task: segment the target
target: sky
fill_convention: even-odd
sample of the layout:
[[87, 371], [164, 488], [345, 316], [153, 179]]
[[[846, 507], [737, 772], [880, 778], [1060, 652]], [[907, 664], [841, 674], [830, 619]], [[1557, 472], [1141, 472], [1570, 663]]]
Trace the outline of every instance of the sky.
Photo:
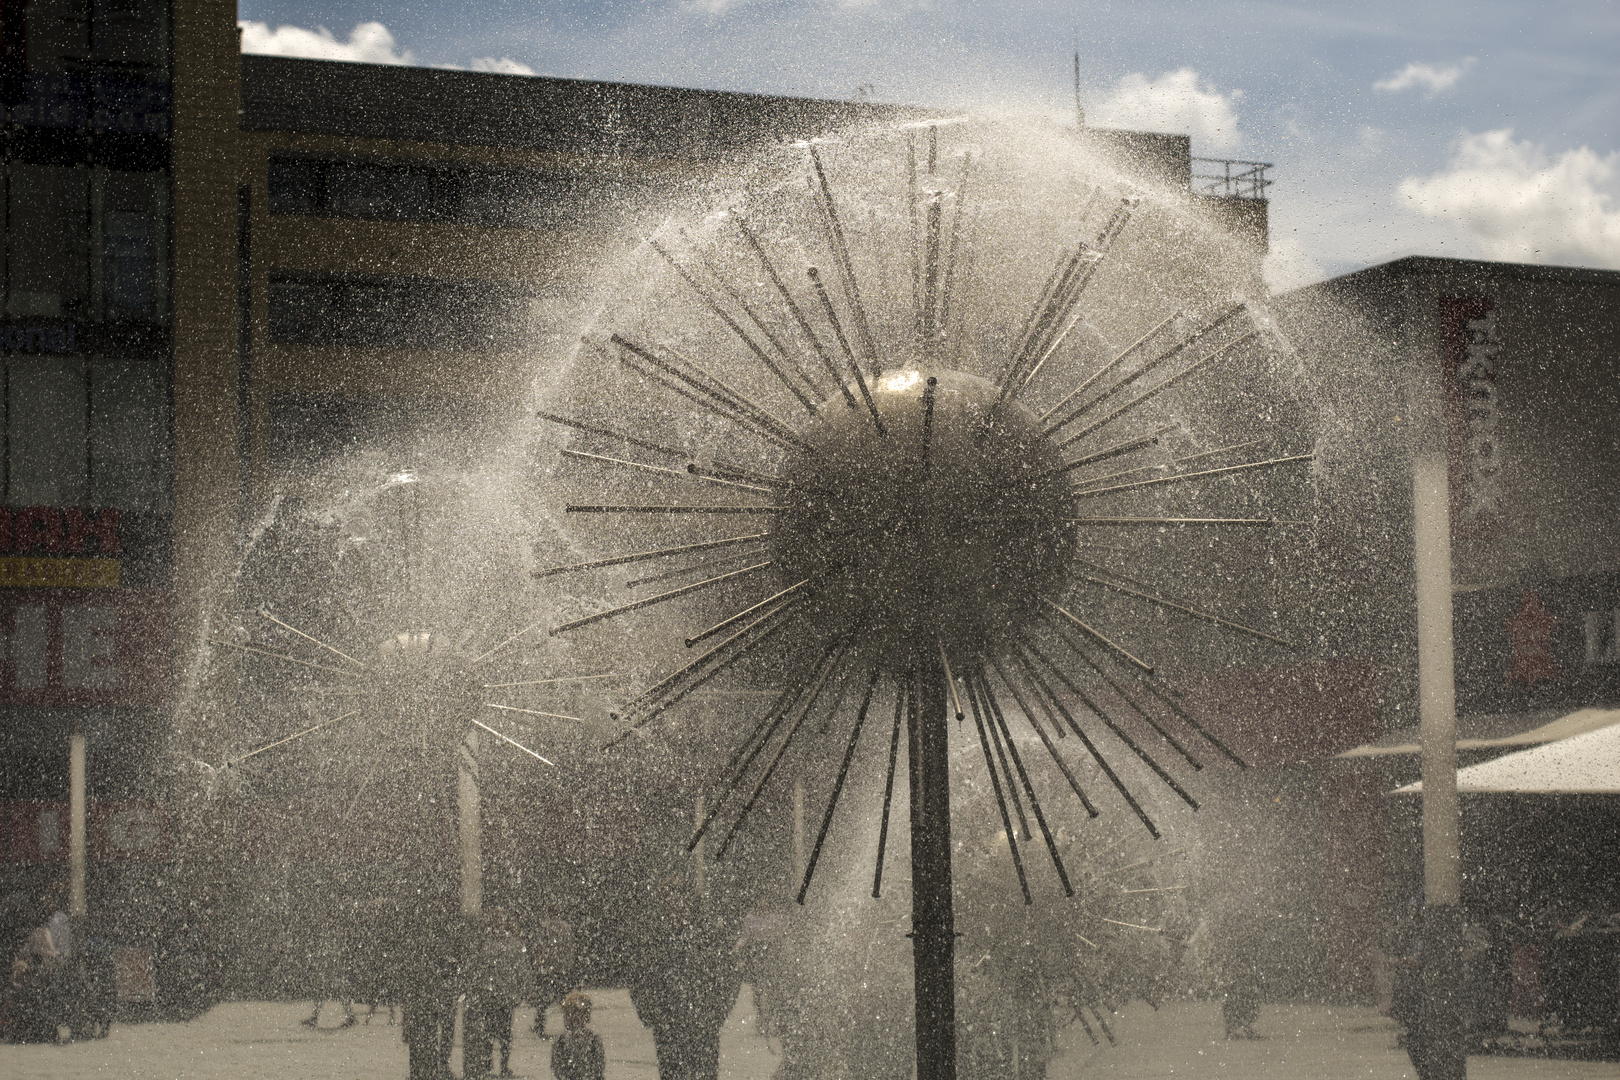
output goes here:
[[240, 0], [245, 51], [740, 91], [963, 108], [1018, 108], [1073, 122], [1073, 51], [1080, 52], [1082, 104], [1089, 124], [1190, 133], [1194, 155], [1271, 162], [1269, 285], [1280, 290], [1412, 254], [1620, 269], [1620, 4], [1589, 0], [1550, 4], [1446, 0], [1300, 4], [1095, 0], [1090, 4], [951, 0]]

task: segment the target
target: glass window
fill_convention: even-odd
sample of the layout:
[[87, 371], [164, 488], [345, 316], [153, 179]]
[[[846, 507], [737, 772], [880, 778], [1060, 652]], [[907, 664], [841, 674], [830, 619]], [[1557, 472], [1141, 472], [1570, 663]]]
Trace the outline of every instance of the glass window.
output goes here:
[[91, 12], [88, 0], [29, 0], [27, 8], [27, 58], [29, 72], [39, 74], [76, 73], [82, 71], [84, 62], [90, 58]]
[[272, 158], [269, 164], [268, 189], [271, 213], [276, 214], [319, 214], [325, 210], [325, 179], [326, 163], [307, 159], [289, 158]]
[[168, 69], [167, 40], [168, 3], [164, 0], [98, 0], [95, 7], [94, 52], [96, 60], [133, 78], [151, 77]]
[[15, 506], [73, 506], [85, 504], [88, 494], [88, 417], [84, 363], [78, 359], [14, 358], [8, 366], [8, 504]]
[[323, 344], [335, 339], [337, 313], [332, 294], [334, 288], [326, 282], [271, 279], [268, 292], [269, 335], [274, 342], [296, 344]]
[[90, 409], [91, 505], [116, 507], [122, 510], [160, 512], [168, 510], [168, 456], [170, 413], [167, 381], [160, 365], [151, 362], [105, 360], [97, 362], [92, 369]]
[[272, 341], [290, 344], [319, 344], [476, 351], [511, 348], [527, 331], [534, 312], [533, 297], [512, 283], [414, 278], [285, 277], [272, 275], [269, 285], [270, 331]]
[[540, 228], [552, 220], [568, 200], [573, 185], [568, 178], [524, 169], [489, 166], [449, 166], [394, 159], [359, 160], [274, 157], [269, 162], [269, 194], [273, 214], [305, 214], [428, 223], [442, 222], [493, 227]]
[[14, 162], [9, 165], [8, 201], [9, 205], [7, 314], [14, 317], [69, 317], [85, 315], [89, 293], [87, 169], [31, 165]]
[[98, 170], [95, 179], [95, 203], [101, 239], [100, 291], [103, 313], [107, 319], [163, 317], [167, 309], [166, 183], [161, 173], [135, 173]]

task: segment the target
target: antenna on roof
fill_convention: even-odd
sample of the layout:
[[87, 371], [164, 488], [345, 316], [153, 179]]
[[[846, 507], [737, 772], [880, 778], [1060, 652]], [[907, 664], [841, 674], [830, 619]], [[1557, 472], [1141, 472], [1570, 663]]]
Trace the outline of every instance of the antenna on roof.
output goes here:
[[1080, 76], [1080, 59], [1078, 49], [1078, 35], [1076, 29], [1074, 36], [1073, 71], [1075, 108], [1077, 120], [1077, 125], [1081, 130], [1086, 127], [1085, 115], [1081, 101]]

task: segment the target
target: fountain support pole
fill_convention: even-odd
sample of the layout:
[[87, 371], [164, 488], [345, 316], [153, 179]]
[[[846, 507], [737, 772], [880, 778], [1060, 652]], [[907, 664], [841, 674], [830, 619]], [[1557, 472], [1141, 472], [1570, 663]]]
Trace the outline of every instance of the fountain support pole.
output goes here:
[[917, 696], [916, 765], [911, 793], [912, 931], [914, 971], [917, 1080], [956, 1080], [954, 973], [954, 933], [947, 701], [944, 670], [937, 662], [920, 668], [915, 685]]

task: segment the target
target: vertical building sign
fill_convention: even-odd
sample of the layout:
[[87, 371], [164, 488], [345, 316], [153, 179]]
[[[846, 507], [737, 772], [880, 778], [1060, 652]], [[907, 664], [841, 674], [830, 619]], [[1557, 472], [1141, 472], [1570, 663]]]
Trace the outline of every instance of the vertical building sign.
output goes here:
[[1451, 530], [1454, 539], [1498, 536], [1501, 530], [1500, 451], [1497, 432], [1499, 411], [1496, 380], [1500, 349], [1495, 300], [1478, 297], [1450, 297], [1440, 299], [1440, 358], [1444, 382], [1450, 491]]

